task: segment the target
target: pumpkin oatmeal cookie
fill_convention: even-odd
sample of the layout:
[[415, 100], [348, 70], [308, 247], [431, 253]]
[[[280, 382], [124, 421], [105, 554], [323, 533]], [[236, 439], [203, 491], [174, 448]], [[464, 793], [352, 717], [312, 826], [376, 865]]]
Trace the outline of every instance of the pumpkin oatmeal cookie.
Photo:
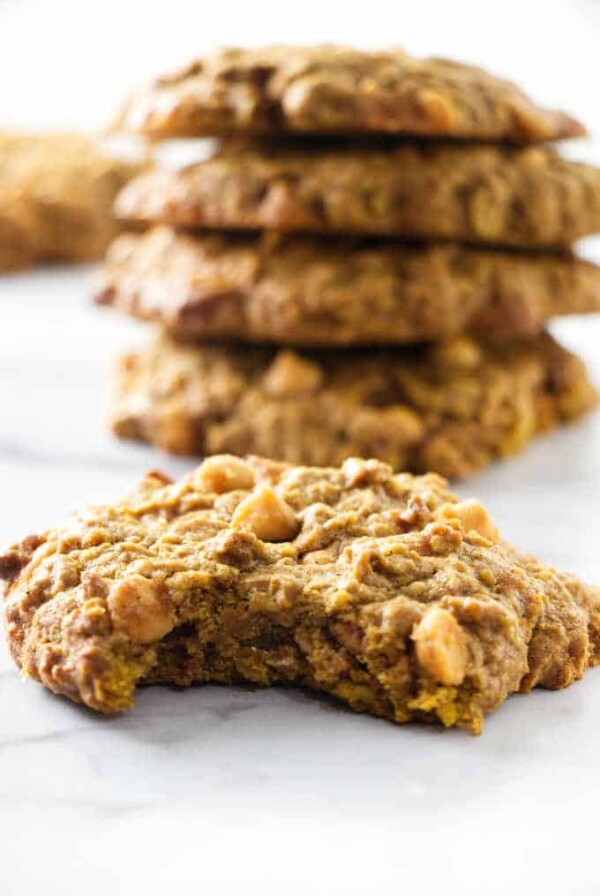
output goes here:
[[327, 239], [306, 236], [246, 235], [206, 233], [195, 236], [180, 234], [167, 227], [157, 227], [142, 235], [126, 234], [112, 244], [96, 289], [97, 302], [116, 306], [140, 319], [153, 321], [187, 340], [215, 338], [274, 342], [284, 345], [342, 345], [384, 343], [395, 344], [444, 339], [469, 329], [483, 336], [506, 339], [537, 334], [548, 318], [559, 315], [600, 311], [600, 267], [570, 255], [485, 251], [452, 244], [409, 246], [382, 241], [346, 238]]
[[0, 267], [22, 267], [34, 260], [90, 260], [102, 257], [109, 243], [121, 228], [114, 217], [113, 208], [115, 197], [129, 179], [142, 170], [142, 164], [123, 161], [104, 152], [85, 136], [68, 133], [38, 134], [14, 134], [0, 131]]
[[494, 76], [479, 68], [440, 58], [417, 59], [398, 49], [373, 53], [336, 45], [315, 46], [271, 46], [255, 49], [223, 48], [196, 60], [182, 70], [160, 78], [133, 94], [119, 115], [114, 127], [145, 134], [153, 138], [208, 136], [235, 133], [274, 134], [289, 132], [322, 134], [381, 133], [527, 143], [584, 135], [584, 127], [563, 112], [541, 108], [511, 83]]
[[0, 574], [5, 580], [6, 629], [12, 654], [23, 673], [57, 692], [106, 714], [130, 708], [136, 685], [145, 683], [248, 682], [257, 685], [300, 685], [330, 694], [354, 709], [401, 723], [416, 720], [481, 731], [483, 718], [513, 692], [528, 692], [536, 686], [554, 689], [568, 686], [599, 660], [599, 591], [522, 555], [503, 542], [490, 516], [476, 500], [459, 501], [436, 474], [415, 478], [372, 460], [349, 459], [341, 468], [294, 467], [253, 457], [216, 456], [209, 459], [179, 484], [158, 473], [150, 473], [122, 502], [88, 509], [54, 530], [28, 538], [0, 553]]
[[118, 436], [147, 441], [175, 454], [256, 453], [295, 463], [337, 464], [351, 455], [374, 456], [400, 469], [422, 472], [434, 470], [448, 477], [467, 477], [500, 458], [522, 450], [535, 435], [581, 415], [596, 404], [596, 396], [581, 361], [558, 345], [548, 334], [526, 342], [486, 346], [465, 335], [427, 348], [297, 351], [235, 346], [185, 346], [163, 336], [144, 350], [120, 358], [112, 416], [112, 426]]
[[301, 145], [280, 142], [232, 141], [207, 160], [180, 170], [156, 169], [130, 181], [118, 198], [116, 212], [124, 220], [145, 223], [165, 223], [181, 228], [212, 228], [368, 234], [432, 240], [445, 240], [521, 248], [562, 248], [584, 236], [600, 231], [600, 169], [563, 159], [549, 148], [418, 143], [375, 148], [318, 142]]

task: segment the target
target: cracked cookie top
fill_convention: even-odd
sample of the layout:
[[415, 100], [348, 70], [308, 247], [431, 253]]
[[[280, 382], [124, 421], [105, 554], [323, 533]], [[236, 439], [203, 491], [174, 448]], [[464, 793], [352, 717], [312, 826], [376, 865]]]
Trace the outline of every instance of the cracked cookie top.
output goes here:
[[383, 133], [529, 143], [583, 135], [584, 127], [564, 113], [539, 107], [513, 84], [476, 67], [438, 58], [417, 59], [400, 50], [372, 52], [331, 45], [311, 47], [273, 46], [255, 49], [222, 48], [195, 61], [181, 71], [159, 78], [130, 97], [114, 126], [156, 137], [218, 135], [230, 133]]

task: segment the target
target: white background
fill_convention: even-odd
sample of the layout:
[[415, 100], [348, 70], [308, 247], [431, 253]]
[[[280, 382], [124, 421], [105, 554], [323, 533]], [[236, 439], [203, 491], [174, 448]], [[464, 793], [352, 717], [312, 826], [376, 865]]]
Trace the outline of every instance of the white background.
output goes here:
[[94, 3], [81, 0], [0, 0], [0, 121], [49, 126], [103, 127], [129, 86], [166, 69], [178, 67], [205, 49], [221, 43], [248, 45], [272, 42], [338, 42], [374, 47], [398, 45], [418, 55], [448, 55], [481, 65], [515, 80], [548, 105], [563, 106], [589, 123], [596, 132], [600, 132], [600, 104], [598, 100], [598, 54], [600, 35], [600, 3], [596, 0], [504, 0], [497, 2], [470, 0], [303, 0], [297, 3], [263, 0], [106, 0]]
[[[355, 715], [303, 694], [199, 687], [183, 694], [152, 688], [141, 693], [135, 711], [120, 720], [99, 719], [19, 679], [4, 652], [0, 657], [0, 894], [99, 894], [367, 894], [399, 892], [449, 894], [596, 894], [600, 891], [596, 797], [600, 776], [600, 669], [568, 691], [511, 698], [488, 722], [482, 737], [393, 725]], [[399, 44], [416, 53], [458, 56], [514, 78], [545, 103], [566, 107], [600, 133], [599, 75], [600, 5], [595, 2], [431, 2], [201, 2], [0, 0], [0, 123], [28, 127], [102, 127], [129, 86], [218, 43], [338, 41], [373, 46]], [[117, 444], [102, 425], [111, 355], [145, 338], [142, 327], [89, 306], [90, 271], [53, 269], [0, 279], [0, 543], [52, 525], [80, 503], [115, 496], [146, 468], [159, 465], [176, 475], [190, 466], [139, 447]], [[539, 443], [526, 454], [460, 486], [461, 494], [483, 497], [508, 539], [550, 561], [600, 583], [600, 422], [599, 415]], [[556, 333], [585, 356], [600, 384], [600, 320], [557, 323]], [[599, 161], [598, 143], [579, 141], [569, 153]]]

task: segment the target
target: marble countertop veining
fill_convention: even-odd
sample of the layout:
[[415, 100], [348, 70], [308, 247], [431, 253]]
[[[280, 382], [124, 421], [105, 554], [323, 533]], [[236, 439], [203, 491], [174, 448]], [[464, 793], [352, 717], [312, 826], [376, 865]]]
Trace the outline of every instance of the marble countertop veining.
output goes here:
[[[416, 893], [423, 882], [439, 893], [499, 893], [592, 894], [599, 890], [594, 796], [600, 768], [600, 669], [567, 691], [512, 698], [488, 720], [482, 737], [395, 725], [350, 713], [328, 702], [295, 691], [200, 687], [183, 693], [153, 687], [140, 693], [135, 709], [123, 718], [104, 719], [51, 695], [32, 682], [22, 682], [0, 646], [0, 892], [3, 896], [126, 893], [237, 893], [368, 894], [409, 885]], [[177, 476], [192, 465], [111, 438], [103, 423], [110, 360], [119, 350], [144, 340], [144, 328], [89, 303], [89, 270], [55, 268], [0, 279], [0, 543], [56, 523], [80, 504], [115, 497], [149, 466], [160, 466]], [[459, 491], [486, 501], [508, 539], [549, 561], [600, 583], [600, 414], [537, 443], [529, 452], [461, 485]], [[556, 324], [555, 331], [587, 358], [600, 384], [600, 320], [577, 319]]]

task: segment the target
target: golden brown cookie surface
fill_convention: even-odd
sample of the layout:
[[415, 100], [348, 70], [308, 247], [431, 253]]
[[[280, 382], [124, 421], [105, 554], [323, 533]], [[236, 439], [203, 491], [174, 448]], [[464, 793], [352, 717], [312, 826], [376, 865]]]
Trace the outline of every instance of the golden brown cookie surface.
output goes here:
[[497, 78], [482, 69], [443, 59], [417, 59], [399, 50], [370, 52], [328, 45], [315, 47], [273, 46], [256, 49], [223, 48], [195, 61], [180, 72], [160, 78], [130, 97], [115, 126], [159, 138], [174, 136], [207, 136], [231, 133], [386, 133], [469, 138], [520, 143], [539, 142], [584, 134], [583, 126], [562, 112], [540, 108], [511, 83]]
[[102, 151], [83, 135], [65, 133], [47, 134], [15, 134], [0, 132], [0, 268], [2, 255], [16, 254], [9, 229], [18, 231], [23, 249], [14, 262], [20, 266], [32, 260], [87, 260], [100, 258], [111, 240], [120, 229], [112, 214], [115, 196], [130, 178], [141, 170], [141, 164], [125, 162]]
[[0, 272], [19, 270], [27, 267], [32, 262], [32, 248], [28, 233], [27, 225], [28, 217], [26, 207], [17, 208], [16, 202], [0, 198]]
[[489, 338], [511, 338], [536, 334], [550, 316], [600, 311], [600, 267], [570, 256], [485, 251], [449, 243], [419, 247], [382, 241], [294, 236], [217, 234], [185, 235], [159, 226], [143, 235], [123, 235], [111, 247], [97, 287], [97, 301], [116, 306], [139, 318], [154, 321], [187, 339], [221, 338], [248, 341], [269, 341], [291, 345], [345, 345], [379, 343], [406, 343], [447, 338], [469, 328]]
[[183, 228], [267, 229], [321, 233], [355, 233], [465, 242], [526, 248], [557, 248], [600, 230], [600, 169], [564, 160], [549, 149], [538, 147], [519, 148], [428, 144], [402, 145], [376, 149], [316, 143], [300, 147], [287, 143], [247, 142], [237, 145], [232, 141], [208, 160], [178, 171], [156, 170], [133, 180], [118, 197], [117, 214], [125, 220], [146, 223], [164, 223]]
[[108, 714], [129, 708], [137, 683], [250, 682], [256, 685], [295, 684], [330, 693], [356, 710], [400, 722], [419, 720], [481, 731], [483, 718], [512, 692], [568, 686], [599, 660], [599, 592], [520, 554], [504, 543], [488, 514], [477, 501], [458, 501], [438, 476], [393, 475], [390, 467], [372, 460], [349, 459], [341, 468], [293, 467], [254, 457], [215, 456], [178, 484], [153, 471], [122, 501], [85, 510], [64, 525], [9, 547], [0, 556], [0, 576], [6, 580], [6, 629], [12, 654], [23, 672], [58, 693]]

